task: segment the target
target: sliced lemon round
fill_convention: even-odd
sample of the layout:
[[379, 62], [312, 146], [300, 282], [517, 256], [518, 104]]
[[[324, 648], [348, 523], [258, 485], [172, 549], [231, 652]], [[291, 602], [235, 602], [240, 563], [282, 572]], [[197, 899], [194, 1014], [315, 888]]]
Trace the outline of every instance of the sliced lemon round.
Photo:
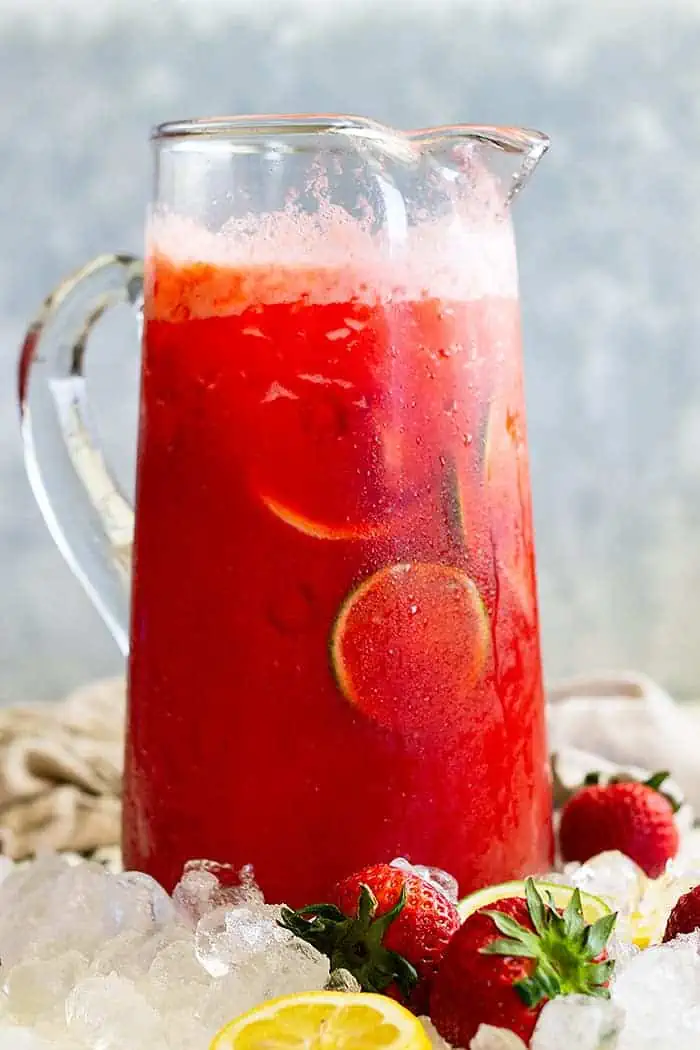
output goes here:
[[[502, 899], [516, 897], [526, 899], [525, 882], [515, 881], [508, 883], [484, 888], [463, 899], [457, 906], [462, 922], [475, 912], [491, 905]], [[575, 891], [574, 887], [543, 881], [536, 881], [536, 887], [545, 898], [550, 894], [557, 909], [564, 912]], [[581, 891], [582, 910], [586, 923], [592, 924], [602, 917], [611, 913], [611, 909], [602, 899]]]
[[431, 1044], [422, 1024], [412, 1013], [390, 998], [376, 994], [333, 992], [310, 992], [277, 999], [264, 1003], [228, 1024], [214, 1038], [209, 1050], [341, 1050], [430, 1050]]

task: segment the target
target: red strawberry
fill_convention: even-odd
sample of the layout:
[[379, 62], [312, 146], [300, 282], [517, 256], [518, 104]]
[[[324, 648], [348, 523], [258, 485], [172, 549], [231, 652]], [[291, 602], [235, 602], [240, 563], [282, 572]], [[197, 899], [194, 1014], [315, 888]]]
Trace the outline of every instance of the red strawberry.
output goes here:
[[481, 1024], [508, 1028], [528, 1044], [543, 1006], [556, 996], [576, 993], [608, 998], [607, 986], [614, 964], [607, 961], [605, 947], [615, 922], [616, 915], [607, 915], [589, 927], [584, 922], [580, 893], [575, 891], [563, 915], [541, 897], [532, 879], [526, 882], [527, 899], [507, 898], [468, 917], [449, 945], [431, 988], [430, 1016], [439, 1033], [453, 1046], [468, 1047]]
[[689, 934], [700, 928], [700, 886], [696, 886], [680, 898], [671, 912], [666, 925], [663, 940], [665, 942], [672, 940], [681, 934]]
[[416, 874], [388, 864], [379, 864], [366, 868], [342, 881], [334, 887], [332, 903], [308, 906], [296, 912], [282, 908], [282, 924], [329, 957], [332, 969], [345, 968], [353, 974], [365, 991], [382, 993], [409, 1003], [415, 1009], [421, 1009], [427, 1001], [427, 989], [450, 940], [461, 923], [456, 907], [436, 886]]
[[659, 790], [669, 774], [660, 773], [643, 783], [627, 778], [614, 778], [607, 784], [600, 784], [598, 774], [591, 774], [582, 787], [563, 807], [559, 834], [561, 854], [564, 860], [585, 862], [593, 856], [606, 851], [621, 851], [634, 861], [653, 879], [663, 874], [667, 862], [677, 854], [679, 846], [679, 832], [673, 816], [677, 806], [671, 798]]

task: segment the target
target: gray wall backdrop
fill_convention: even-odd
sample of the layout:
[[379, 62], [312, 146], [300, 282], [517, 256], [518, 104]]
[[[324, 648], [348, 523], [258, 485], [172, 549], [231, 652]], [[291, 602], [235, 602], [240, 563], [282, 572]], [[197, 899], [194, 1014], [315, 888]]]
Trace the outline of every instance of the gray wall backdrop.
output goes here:
[[[55, 550], [31, 497], [21, 461], [14, 396], [14, 362], [22, 328], [46, 292], [64, 274], [103, 249], [139, 250], [149, 175], [147, 130], [163, 119], [219, 112], [334, 110], [365, 113], [405, 127], [456, 121], [519, 123], [548, 130], [555, 146], [517, 206], [526, 344], [526, 369], [546, 664], [549, 677], [602, 666], [640, 668], [683, 695], [700, 690], [700, 0], [548, 0], [464, 0], [280, 3], [197, 0], [0, 0], [0, 701], [53, 696], [90, 677], [119, 669], [119, 660], [105, 630]], [[105, 341], [101, 375], [95, 379], [106, 441], [124, 478], [132, 470], [137, 362], [125, 328]]]

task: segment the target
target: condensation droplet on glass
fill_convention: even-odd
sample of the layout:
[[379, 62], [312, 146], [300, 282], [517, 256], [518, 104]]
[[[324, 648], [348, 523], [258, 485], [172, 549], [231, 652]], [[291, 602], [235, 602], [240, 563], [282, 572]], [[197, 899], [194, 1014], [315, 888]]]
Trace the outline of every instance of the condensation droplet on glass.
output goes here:
[[422, 436], [416, 434], [415, 438], [415, 442], [416, 446], [421, 446], [423, 442], [423, 440]]
[[464, 435], [464, 443], [467, 447], [471, 445], [473, 441], [473, 435], [470, 433], [468, 433]]
[[277, 381], [273, 380], [264, 396], [261, 400], [262, 404], [271, 403], [281, 398], [291, 400], [299, 400], [298, 395], [289, 390]]
[[418, 609], [418, 604], [414, 603], [409, 606], [409, 610], [411, 614], [411, 615], [415, 615], [417, 613]]

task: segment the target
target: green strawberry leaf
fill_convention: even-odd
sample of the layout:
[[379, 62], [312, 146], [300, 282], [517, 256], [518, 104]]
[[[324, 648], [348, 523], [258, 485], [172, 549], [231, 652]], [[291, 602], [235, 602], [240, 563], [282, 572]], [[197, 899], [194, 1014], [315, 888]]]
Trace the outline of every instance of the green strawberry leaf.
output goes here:
[[679, 812], [681, 805], [677, 799], [667, 791], [660, 790], [671, 775], [668, 771], [661, 771], [656, 773], [644, 782], [644, 785], [656, 791], [664, 797], [670, 804], [674, 814]]
[[514, 988], [526, 1006], [534, 1007], [544, 1000], [550, 1000], [561, 994], [561, 986], [555, 972], [546, 966], [539, 966], [531, 977], [516, 982]]
[[494, 940], [480, 950], [482, 954], [487, 954], [500, 955], [512, 957], [539, 958], [540, 954], [540, 949], [534, 946], [529, 946], [518, 940], [505, 938], [500, 938]]
[[492, 919], [499, 932], [515, 939], [521, 943], [537, 943], [537, 934], [524, 927], [514, 919], [502, 912], [495, 910], [484, 910], [483, 914]]
[[590, 926], [585, 921], [580, 890], [574, 890], [563, 914], [558, 911], [550, 894], [544, 900], [533, 879], [527, 879], [525, 885], [528, 913], [533, 929], [529, 929], [510, 916], [495, 909], [481, 912], [491, 919], [497, 932], [503, 936], [495, 938], [479, 950], [483, 955], [531, 959], [536, 962], [530, 974], [514, 983], [514, 988], [523, 1002], [530, 1007], [560, 995], [583, 994], [604, 998], [609, 998], [608, 984], [615, 968], [612, 960], [596, 962], [603, 955], [617, 918], [615, 914], [605, 915]]
[[654, 790], [659, 791], [660, 788], [670, 776], [670, 771], [659, 771], [643, 782], [645, 786], [652, 788]]
[[591, 926], [588, 926], [585, 931], [585, 948], [589, 958], [595, 959], [601, 954], [608, 942], [617, 920], [617, 913], [612, 913], [602, 917]]
[[[614, 970], [614, 961], [609, 960], [601, 963], [590, 963], [585, 968], [585, 973], [592, 986], [604, 986], [612, 977]], [[602, 989], [607, 992], [609, 989]]]
[[541, 937], [544, 933], [547, 925], [547, 912], [543, 901], [532, 878], [528, 878], [525, 882], [526, 899], [531, 920], [536, 931]]
[[583, 908], [580, 890], [577, 888], [572, 895], [563, 916], [564, 936], [569, 940], [582, 947], [585, 941], [587, 928], [583, 913]]

